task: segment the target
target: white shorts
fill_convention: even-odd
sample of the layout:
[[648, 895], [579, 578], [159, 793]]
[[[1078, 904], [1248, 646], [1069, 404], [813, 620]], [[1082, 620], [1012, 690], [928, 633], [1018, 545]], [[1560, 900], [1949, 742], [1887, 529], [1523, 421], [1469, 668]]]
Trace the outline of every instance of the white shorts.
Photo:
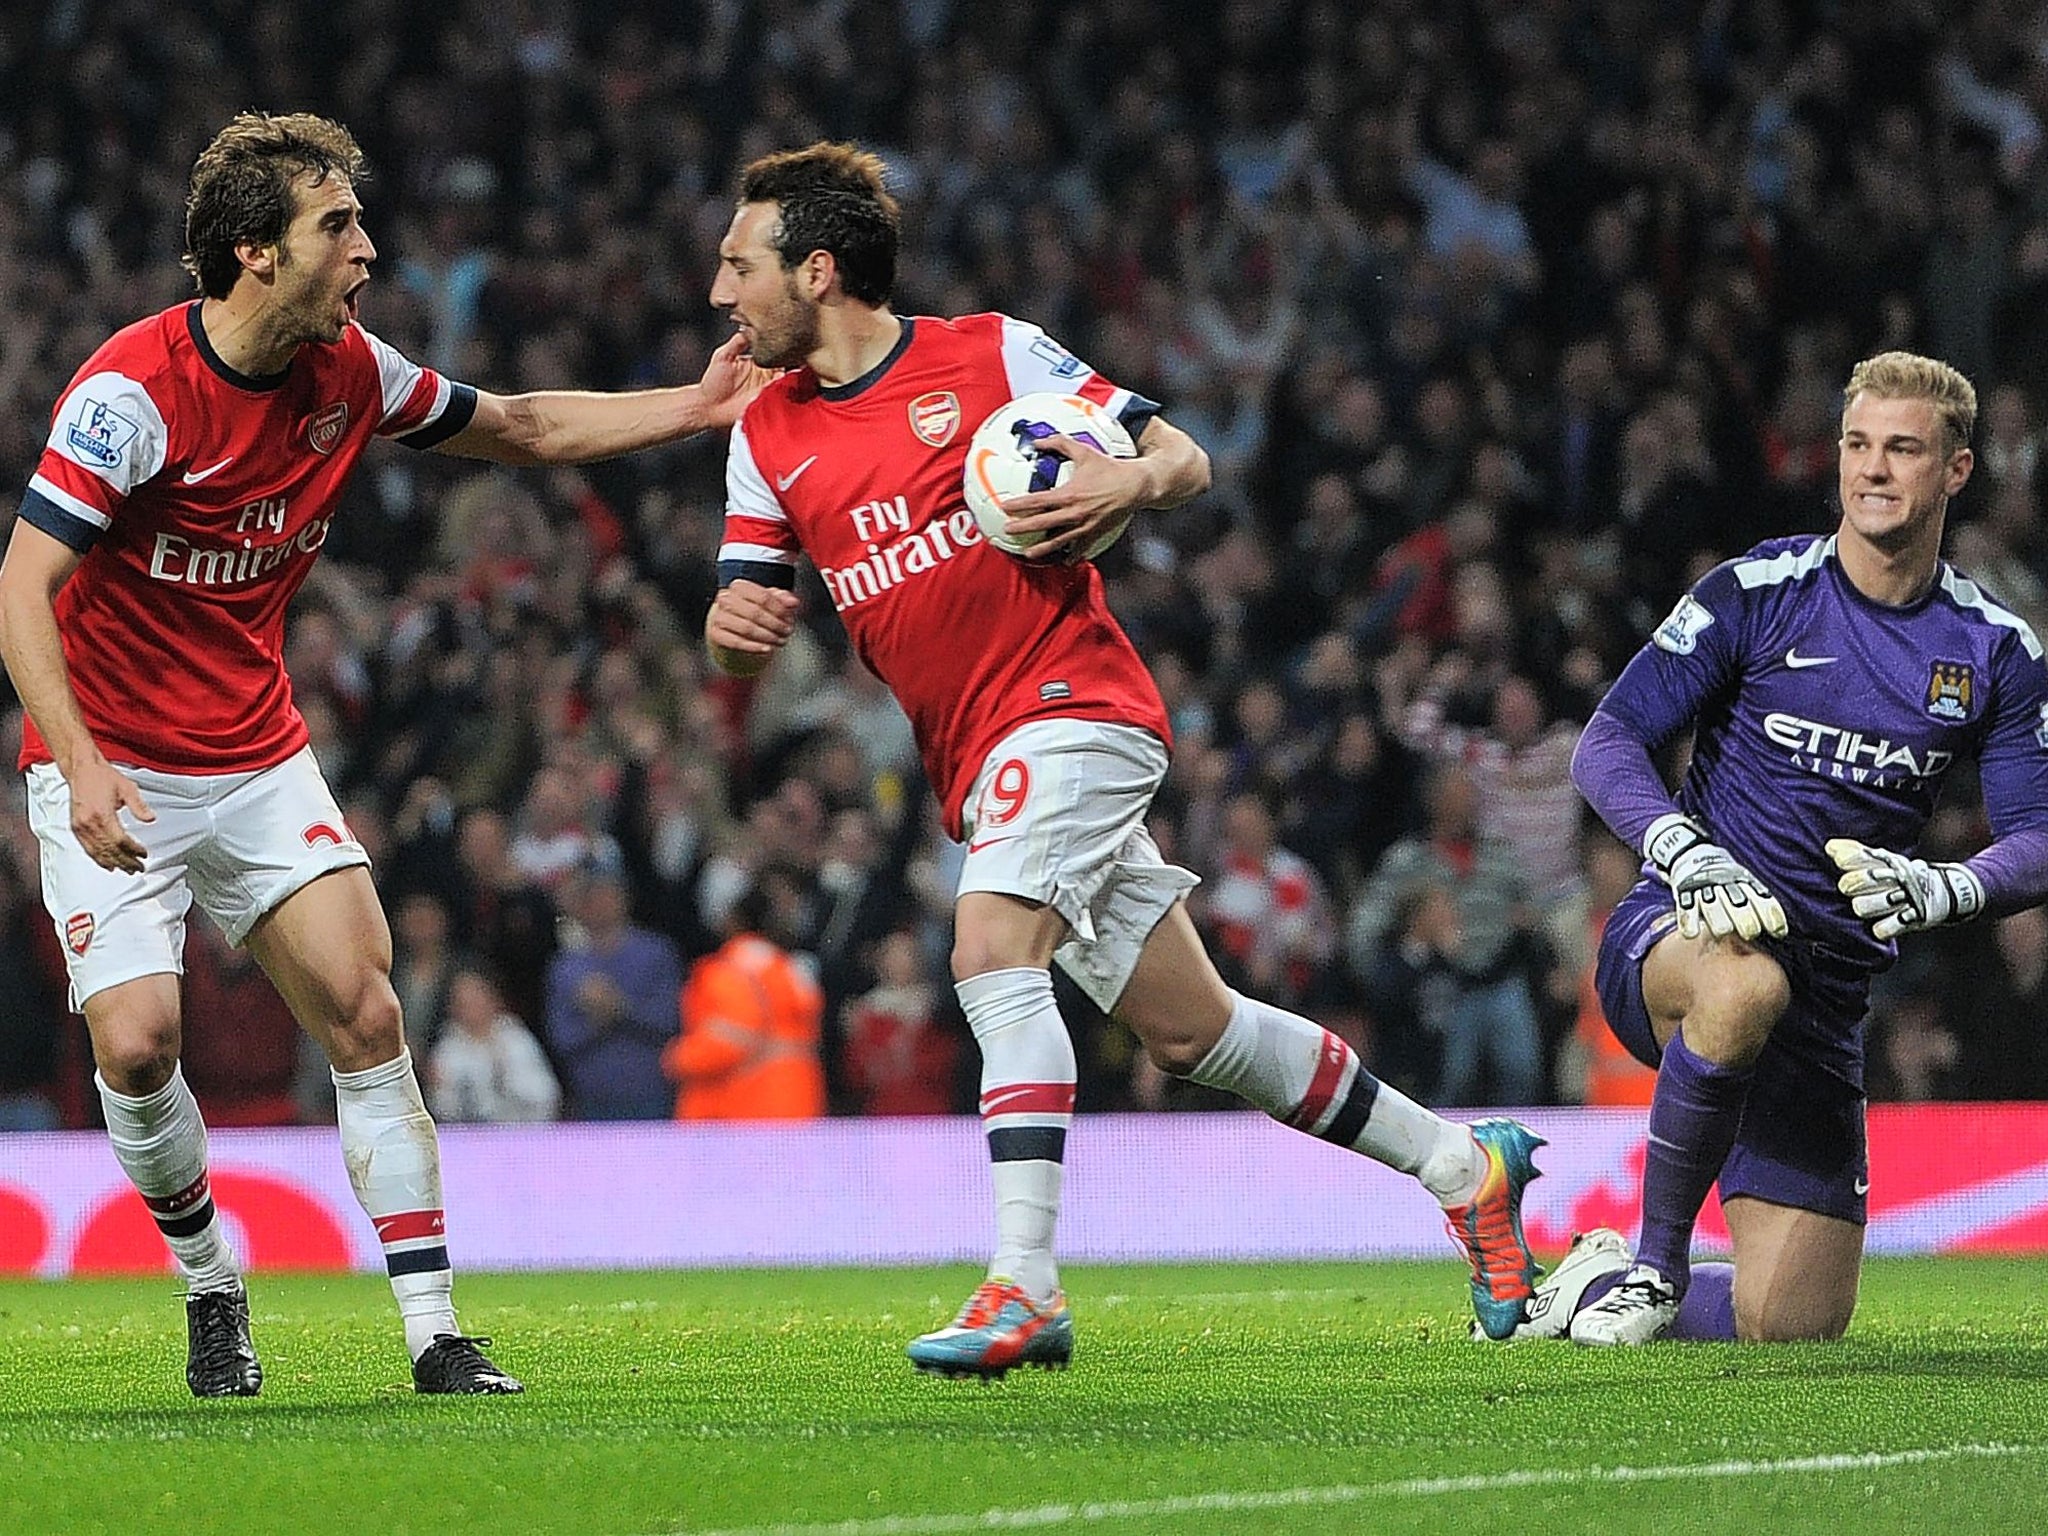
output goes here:
[[38, 764], [27, 771], [30, 826], [40, 843], [43, 895], [65, 955], [74, 1010], [97, 992], [144, 975], [182, 972], [185, 916], [194, 900], [237, 946], [261, 917], [314, 879], [338, 868], [369, 865], [368, 855], [349, 833], [310, 748], [273, 767], [250, 773], [185, 777], [117, 764], [138, 787], [157, 819], [145, 824], [123, 811], [122, 823], [147, 849], [145, 869], [136, 875], [103, 869], [87, 855], [70, 827], [70, 788], [53, 764]]
[[1149, 806], [1168, 768], [1168, 751], [1156, 736], [1139, 728], [1093, 721], [1058, 719], [1028, 723], [1003, 740], [984, 762], [965, 807], [966, 856], [957, 890], [1005, 893], [1052, 906], [1072, 930], [1054, 958], [1098, 1007], [1110, 1012], [1121, 996], [1152, 930], [1177, 900], [1200, 883], [1194, 873], [1167, 863], [1144, 825]]

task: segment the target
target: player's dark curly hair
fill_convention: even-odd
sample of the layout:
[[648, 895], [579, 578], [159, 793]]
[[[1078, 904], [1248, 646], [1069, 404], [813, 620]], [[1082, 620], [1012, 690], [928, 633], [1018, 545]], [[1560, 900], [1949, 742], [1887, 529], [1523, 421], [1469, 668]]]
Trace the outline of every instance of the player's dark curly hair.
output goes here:
[[884, 304], [893, 290], [900, 228], [900, 208], [885, 186], [886, 165], [878, 156], [850, 144], [820, 141], [800, 150], [776, 152], [749, 163], [741, 173], [739, 198], [742, 203], [776, 202], [780, 209], [780, 222], [772, 242], [787, 270], [814, 252], [824, 250], [834, 257], [846, 295], [866, 304]]
[[221, 130], [194, 163], [186, 208], [186, 249], [181, 261], [206, 297], [225, 298], [242, 270], [234, 252], [240, 243], [271, 245], [281, 242], [294, 212], [293, 183], [310, 171], [316, 184], [337, 173], [356, 185], [368, 176], [363, 152], [345, 127], [305, 112], [282, 116], [244, 111]]

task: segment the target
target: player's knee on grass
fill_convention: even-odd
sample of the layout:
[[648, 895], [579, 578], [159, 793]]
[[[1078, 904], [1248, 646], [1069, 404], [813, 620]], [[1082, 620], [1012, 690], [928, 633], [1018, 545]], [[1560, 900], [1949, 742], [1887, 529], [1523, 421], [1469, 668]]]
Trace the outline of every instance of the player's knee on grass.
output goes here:
[[1743, 1342], [1772, 1343], [1810, 1341], [1830, 1342], [1842, 1338], [1852, 1318], [1856, 1300], [1853, 1289], [1843, 1296], [1829, 1288], [1783, 1282], [1745, 1286], [1739, 1265], [1733, 1295], [1737, 1338]]

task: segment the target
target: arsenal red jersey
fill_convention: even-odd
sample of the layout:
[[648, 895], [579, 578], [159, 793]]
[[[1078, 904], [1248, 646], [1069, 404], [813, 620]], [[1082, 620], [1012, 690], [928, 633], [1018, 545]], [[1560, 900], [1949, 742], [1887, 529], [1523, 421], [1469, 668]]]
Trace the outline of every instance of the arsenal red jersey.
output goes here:
[[[328, 534], [344, 482], [374, 435], [396, 436], [413, 447], [429, 447], [459, 432], [474, 414], [476, 391], [416, 365], [354, 323], [335, 344], [304, 344], [281, 373], [255, 378], [230, 368], [207, 341], [194, 300], [116, 332], [86, 361], [56, 405], [50, 437], [20, 508], [22, 518], [85, 555], [54, 608], [72, 686], [94, 741], [111, 761], [187, 775], [254, 771], [284, 761], [308, 741], [282, 661], [284, 614]], [[25, 726], [21, 766], [52, 760], [32, 721]]]
[[741, 577], [789, 587], [800, 551], [813, 561], [860, 657], [892, 690], [910, 719], [951, 836], [960, 836], [963, 801], [983, 760], [1004, 736], [1028, 721], [1056, 717], [1115, 721], [1170, 737], [1165, 710], [1149, 673], [1107, 606], [1102, 579], [1093, 564], [1037, 564], [1011, 557], [986, 544], [963, 496], [963, 468], [969, 437], [988, 415], [1016, 396], [1043, 390], [1082, 395], [1108, 408], [1136, 435], [1158, 407], [1102, 378], [1035, 327], [996, 313], [951, 319], [905, 318], [898, 346], [874, 370], [847, 385], [826, 388], [808, 368], [780, 377], [750, 403], [730, 440], [721, 582]]

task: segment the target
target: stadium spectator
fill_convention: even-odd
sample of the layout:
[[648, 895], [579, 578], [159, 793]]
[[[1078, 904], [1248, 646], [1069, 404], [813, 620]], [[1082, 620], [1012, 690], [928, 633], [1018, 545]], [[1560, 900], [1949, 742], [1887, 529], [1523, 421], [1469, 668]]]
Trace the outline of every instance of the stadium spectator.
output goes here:
[[667, 938], [632, 924], [623, 868], [615, 853], [601, 853], [590, 858], [562, 883], [565, 906], [576, 922], [576, 939], [549, 962], [545, 1033], [576, 1118], [591, 1120], [646, 1120], [668, 1118], [674, 1097], [662, 1073], [662, 1052], [678, 1032], [676, 1000], [682, 978], [676, 948]]
[[1465, 987], [1456, 963], [1466, 944], [1455, 901], [1444, 884], [1427, 880], [1407, 887], [1394, 906], [1388, 941], [1377, 948], [1359, 982], [1370, 1016], [1374, 1066], [1383, 1079], [1422, 1099], [1437, 1095], [1444, 1080], [1445, 1043], [1452, 1028], [1451, 1013]]
[[1220, 951], [1245, 986], [1290, 1007], [1305, 1007], [1322, 998], [1335, 948], [1328, 897], [1313, 866], [1277, 841], [1272, 813], [1260, 794], [1238, 793], [1224, 806], [1218, 867], [1204, 887], [1198, 915]]
[[408, 1048], [418, 1062], [428, 1060], [443, 1020], [449, 1016], [449, 992], [457, 967], [447, 907], [437, 895], [416, 890], [401, 897], [394, 914], [392, 984], [403, 1010]]
[[541, 768], [532, 780], [523, 801], [518, 828], [508, 849], [513, 865], [524, 879], [550, 892], [558, 890], [566, 878], [596, 856], [612, 857], [617, 851], [603, 832], [594, 829], [593, 784], [578, 780], [565, 765], [553, 764]]
[[525, 877], [511, 857], [509, 828], [503, 815], [485, 807], [463, 816], [457, 833], [458, 877], [454, 926], [460, 947], [489, 966], [509, 1010], [522, 1020], [545, 1018], [546, 974], [558, 947], [555, 905], [545, 891]]
[[964, 1053], [952, 1010], [944, 1008], [930, 976], [921, 941], [913, 931], [902, 928], [883, 937], [873, 949], [874, 986], [848, 1002], [843, 1023], [846, 1086], [854, 1113], [873, 1115], [930, 1115], [954, 1113], [966, 1106], [960, 1086]]
[[[1102, 562], [1116, 612], [1160, 677], [1183, 749], [1255, 679], [1280, 682], [1319, 755], [1279, 786], [1284, 832], [1344, 898], [1391, 836], [1420, 822], [1395, 763], [1358, 842], [1309, 839], [1297, 821], [1333, 745], [1287, 675], [1333, 632], [1376, 674], [1392, 635], [1366, 574], [1406, 529], [1402, 509], [1434, 498], [1417, 408], [1426, 382], [1462, 399], [1465, 436], [1437, 468], [1496, 521], [1514, 630], [1505, 670], [1531, 677], [1562, 718], [1581, 721], [1670, 602], [1640, 571], [1695, 563], [1700, 529], [1616, 522], [1623, 432], [1674, 394], [1698, 415], [1714, 486], [1705, 563], [1829, 514], [1807, 473], [1833, 439], [1830, 380], [1879, 347], [1988, 334], [1982, 468], [1951, 517], [1961, 551], [1975, 521], [1999, 525], [1985, 584], [2024, 613], [2045, 577], [2035, 497], [2004, 492], [2008, 385], [2038, 421], [2048, 385], [2048, 227], [2024, 7], [1726, 7], [1466, 14], [1281, 3], [1258, 14], [1290, 42], [1232, 78], [1249, 8], [1127, 0], [1113, 8], [865, 5], [850, 47], [809, 46], [832, 32], [817, 7], [641, 7], [629, 20], [551, 6], [534, 33], [500, 47], [468, 10], [362, 0], [348, 35], [406, 38], [406, 47], [349, 50], [313, 0], [271, 0], [252, 48], [232, 7], [184, 7], [177, 48], [152, 51], [87, 7], [46, 8], [0, 50], [0, 481], [25, 482], [44, 446], [47, 407], [100, 339], [145, 307], [176, 301], [185, 173], [221, 103], [287, 99], [349, 120], [386, 175], [374, 185], [385, 264], [431, 275], [368, 290], [365, 318], [403, 353], [430, 358], [466, 329], [455, 373], [502, 391], [578, 377], [617, 388], [691, 375], [719, 336], [688, 252], [726, 221], [736, 148], [858, 132], [901, 147], [906, 308], [1035, 312], [1114, 377], [1173, 400], [1235, 486], [1139, 528]], [[843, 722], [851, 659], [815, 586], [804, 629], [751, 700], [682, 646], [712, 597], [723, 452], [708, 440], [556, 477], [511, 476], [428, 455], [374, 455], [349, 487], [301, 606], [324, 656], [299, 674], [299, 707], [359, 841], [400, 814], [419, 774], [442, 775], [457, 810], [515, 814], [546, 747], [591, 731], [597, 831], [631, 848], [618, 747], [580, 698], [604, 652], [631, 648], [669, 740], [715, 764], [733, 822], [775, 791], [782, 759], [819, 724]], [[1404, 153], [1433, 160], [1478, 197], [1478, 234], [1509, 230], [1510, 266], [1431, 249], [1429, 206], [1403, 183]], [[879, 806], [917, 802], [900, 712], [868, 678], [884, 746], [864, 742]], [[714, 912], [633, 861], [635, 910], [703, 948]], [[492, 956], [521, 1016], [538, 1021], [550, 935]], [[1312, 315], [1279, 376], [1262, 385], [1264, 320]], [[447, 57], [461, 58], [462, 125], [435, 120]], [[1350, 706], [1384, 744], [1402, 718], [1362, 694]], [[1059, 37], [1056, 66], [991, 37]], [[1250, 548], [1279, 604], [1226, 568]], [[1540, 284], [1512, 287], [1519, 218]], [[1050, 67], [1073, 86], [1030, 112]], [[1502, 499], [1502, 452], [1530, 483]], [[1163, 827], [1181, 815], [1171, 781], [1154, 809]], [[1434, 557], [1412, 546], [1393, 564], [1419, 574]], [[955, 87], [970, 56], [978, 89], [964, 105]], [[1882, 103], [1859, 101], [1856, 82], [1883, 79]], [[1044, 176], [1015, 173], [1020, 142]], [[1505, 144], [1513, 175], [1481, 165]]]
[[[1511, 846], [1479, 831], [1479, 797], [1472, 776], [1460, 762], [1441, 762], [1427, 775], [1428, 828], [1391, 846], [1360, 894], [1346, 925], [1346, 951], [1355, 976], [1380, 974], [1387, 946], [1398, 941], [1395, 918], [1424, 887], [1437, 886], [1448, 894], [1461, 939], [1454, 956], [1456, 990], [1444, 1011], [1443, 1069], [1433, 1097], [1441, 1103], [1531, 1103], [1541, 1095], [1543, 1059], [1536, 1001], [1549, 956], [1538, 932], [1526, 871]], [[1485, 1100], [1478, 1097], [1482, 1083], [1492, 1091]]]
[[496, 986], [484, 971], [464, 963], [453, 968], [446, 992], [446, 1013], [440, 1020], [428, 1063], [426, 1083], [431, 1110], [444, 1123], [528, 1123], [554, 1120], [561, 1105], [561, 1088], [538, 1042], [523, 1021], [506, 1011]]
[[693, 966], [679, 996], [681, 1032], [662, 1052], [661, 1068], [676, 1085], [673, 1114], [680, 1120], [785, 1120], [818, 1118], [826, 1112], [826, 1083], [820, 1052], [825, 996], [800, 956], [788, 949], [787, 914], [764, 878], [738, 900], [727, 915], [727, 941]]
[[[188, 924], [183, 956], [182, 1009], [185, 1022], [181, 1068], [208, 1126], [288, 1125], [299, 1121], [295, 1092], [302, 1031], [273, 983], [246, 949], [229, 945], [211, 923]], [[327, 1097], [334, 1096], [330, 1078]]]
[[1328, 889], [1349, 899], [1385, 851], [1417, 822], [1419, 772], [1410, 751], [1385, 732], [1376, 711], [1360, 704], [1343, 712], [1318, 755], [1291, 786], [1286, 839], [1316, 866]]
[[1444, 660], [1455, 665], [1436, 670], [1404, 714], [1399, 728], [1406, 743], [1426, 758], [1460, 761], [1470, 775], [1480, 803], [1480, 831], [1513, 849], [1534, 899], [1547, 905], [1570, 895], [1581, 879], [1575, 828], [1580, 802], [1570, 778], [1570, 763], [1578, 732], [1571, 723], [1550, 720], [1540, 692], [1530, 679], [1515, 674], [1504, 678], [1493, 688], [1487, 729], [1471, 729], [1447, 719], [1448, 697], [1467, 665], [1461, 653], [1452, 651]]

